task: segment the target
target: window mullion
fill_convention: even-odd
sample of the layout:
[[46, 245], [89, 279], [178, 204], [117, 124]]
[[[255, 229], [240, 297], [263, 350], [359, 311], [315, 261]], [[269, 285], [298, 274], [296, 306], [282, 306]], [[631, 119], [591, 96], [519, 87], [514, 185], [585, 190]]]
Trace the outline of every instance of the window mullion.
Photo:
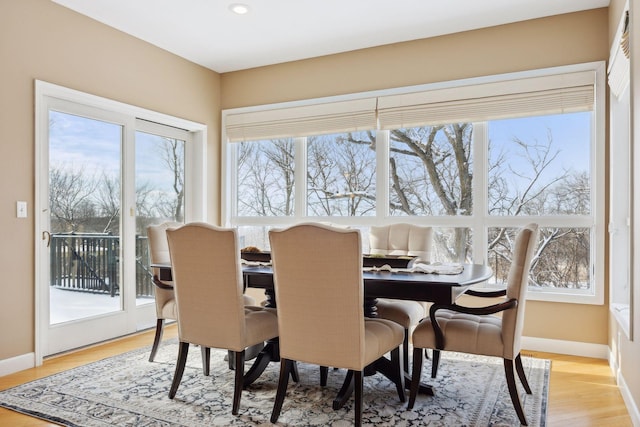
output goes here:
[[294, 217], [299, 221], [307, 217], [307, 137], [299, 137], [294, 139], [294, 206]]
[[487, 245], [488, 233], [487, 223], [488, 209], [488, 154], [489, 148], [488, 127], [486, 122], [473, 123], [473, 139], [472, 143], [473, 173], [473, 211], [471, 219], [473, 256], [474, 263], [486, 263], [488, 247]]
[[376, 165], [377, 170], [376, 175], [376, 214], [377, 218], [387, 218], [389, 215], [389, 137], [389, 131], [376, 131]]

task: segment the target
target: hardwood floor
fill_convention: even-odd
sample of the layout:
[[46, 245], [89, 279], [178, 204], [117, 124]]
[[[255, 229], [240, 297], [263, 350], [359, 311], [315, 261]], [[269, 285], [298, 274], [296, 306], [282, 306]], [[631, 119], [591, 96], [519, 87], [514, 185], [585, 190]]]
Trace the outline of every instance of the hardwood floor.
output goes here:
[[[552, 359], [547, 425], [551, 427], [558, 426], [566, 427], [577, 426], [632, 426], [631, 420], [607, 362], [603, 360], [539, 352], [525, 351], [522, 355]], [[41, 367], [33, 368], [0, 378], [0, 389], [4, 389], [58, 372], [151, 344], [153, 339], [153, 331], [148, 331], [69, 353], [48, 358]], [[28, 427], [35, 426], [39, 427], [56, 425], [0, 407], [0, 425]], [[165, 329], [164, 339], [177, 336], [177, 329], [174, 325]]]

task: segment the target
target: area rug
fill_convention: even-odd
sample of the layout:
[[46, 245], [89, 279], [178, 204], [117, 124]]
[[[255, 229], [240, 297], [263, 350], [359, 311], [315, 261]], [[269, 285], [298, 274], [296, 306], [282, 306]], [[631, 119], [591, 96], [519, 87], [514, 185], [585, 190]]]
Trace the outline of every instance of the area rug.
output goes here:
[[[0, 406], [66, 426], [102, 427], [107, 426], [130, 427], [173, 426], [197, 427], [202, 426], [268, 426], [277, 384], [279, 363], [271, 363], [259, 379], [242, 393], [240, 409], [238, 416], [231, 415], [234, 375], [224, 358], [226, 351], [212, 351], [211, 376], [203, 376], [199, 349], [192, 347], [182, 381], [173, 400], [167, 398], [173, 375], [178, 346], [175, 339], [163, 343], [154, 362], [148, 362], [149, 349], [140, 349], [66, 371], [0, 392]], [[437, 379], [430, 379], [430, 360], [423, 367], [423, 381], [434, 386], [435, 396], [419, 395], [413, 410], [406, 410], [406, 403], [400, 403], [394, 385], [379, 374], [364, 378], [363, 426], [520, 426], [509, 397], [501, 359], [443, 352]], [[300, 382], [296, 384], [291, 382], [277, 426], [330, 426], [339, 427], [353, 425], [353, 399], [337, 412], [330, 405], [344, 379], [345, 370], [330, 370], [328, 384], [324, 387], [319, 386], [319, 367], [299, 363]], [[529, 426], [545, 426], [550, 364], [549, 360], [522, 357], [533, 394], [529, 395], [519, 386]]]

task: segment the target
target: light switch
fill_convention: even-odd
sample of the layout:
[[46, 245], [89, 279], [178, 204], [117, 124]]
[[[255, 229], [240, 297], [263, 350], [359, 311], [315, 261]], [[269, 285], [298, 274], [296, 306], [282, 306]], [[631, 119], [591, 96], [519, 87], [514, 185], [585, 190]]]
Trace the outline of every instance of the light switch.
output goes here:
[[27, 218], [27, 202], [25, 201], [17, 201], [16, 210], [17, 219], [18, 218]]

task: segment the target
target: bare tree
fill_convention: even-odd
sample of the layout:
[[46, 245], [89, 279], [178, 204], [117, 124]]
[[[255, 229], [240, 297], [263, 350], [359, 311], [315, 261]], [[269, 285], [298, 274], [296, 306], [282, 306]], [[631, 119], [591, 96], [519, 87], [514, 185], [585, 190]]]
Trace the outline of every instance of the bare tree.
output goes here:
[[184, 221], [184, 214], [183, 210], [184, 204], [184, 142], [176, 139], [163, 137], [162, 142], [159, 148], [161, 159], [172, 175], [172, 187], [175, 199], [171, 200], [166, 200], [162, 204], [159, 200], [158, 207], [166, 212], [168, 202], [172, 210], [170, 217], [179, 222]]
[[363, 216], [375, 211], [376, 190], [375, 177], [376, 163], [375, 154], [365, 146], [353, 144], [347, 138], [330, 136], [310, 137], [308, 143], [307, 184], [309, 212], [313, 215], [326, 216]]
[[238, 176], [238, 184], [239, 190], [238, 211], [239, 215], [276, 216], [288, 216], [293, 213], [294, 203], [294, 172], [293, 139], [282, 139], [274, 140], [269, 143], [241, 143], [239, 147]]
[[78, 231], [85, 225], [96, 215], [96, 207], [92, 199], [92, 196], [96, 189], [96, 184], [94, 180], [88, 178], [86, 173], [83, 168], [76, 170], [71, 168], [59, 167], [51, 167], [49, 175], [49, 201], [51, 216], [58, 223], [58, 227], [54, 225], [54, 232], [61, 232]]

